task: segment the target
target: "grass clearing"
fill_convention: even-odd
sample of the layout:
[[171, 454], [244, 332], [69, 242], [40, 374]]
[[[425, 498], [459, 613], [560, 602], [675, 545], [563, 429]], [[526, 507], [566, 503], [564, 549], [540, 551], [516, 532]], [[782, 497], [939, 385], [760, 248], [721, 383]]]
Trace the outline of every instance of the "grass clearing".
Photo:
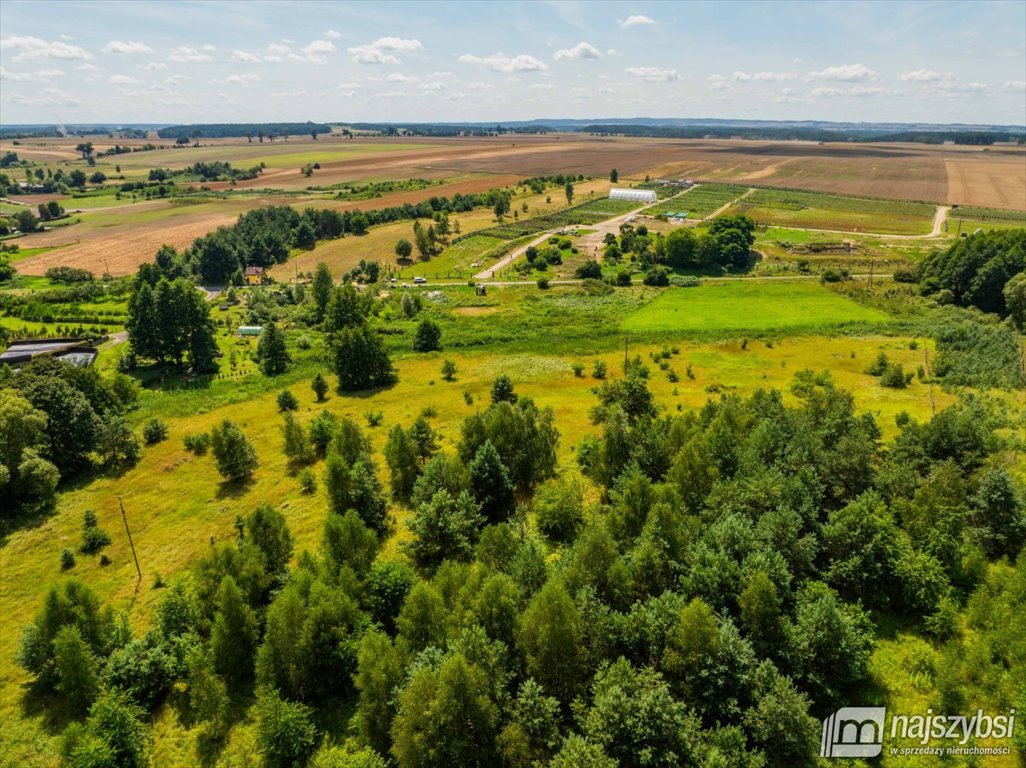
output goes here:
[[636, 332], [739, 331], [771, 331], [783, 329], [826, 327], [854, 324], [887, 322], [890, 318], [882, 312], [862, 306], [818, 284], [790, 282], [764, 283], [738, 280], [715, 283], [707, 281], [698, 288], [667, 289], [656, 299], [628, 316], [622, 324], [623, 330]]
[[891, 234], [928, 234], [931, 230], [935, 207], [925, 203], [905, 202], [769, 189], [759, 189], [729, 210], [728, 214], [744, 213], [754, 219], [757, 224]]

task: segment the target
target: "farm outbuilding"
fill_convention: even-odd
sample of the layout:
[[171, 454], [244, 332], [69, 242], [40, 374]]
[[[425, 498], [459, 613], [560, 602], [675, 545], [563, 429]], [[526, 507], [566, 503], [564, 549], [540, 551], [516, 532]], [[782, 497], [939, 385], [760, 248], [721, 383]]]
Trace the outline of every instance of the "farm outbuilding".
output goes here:
[[644, 189], [620, 189], [614, 188], [610, 190], [609, 199], [630, 201], [644, 203], [655, 203], [657, 199], [656, 191]]

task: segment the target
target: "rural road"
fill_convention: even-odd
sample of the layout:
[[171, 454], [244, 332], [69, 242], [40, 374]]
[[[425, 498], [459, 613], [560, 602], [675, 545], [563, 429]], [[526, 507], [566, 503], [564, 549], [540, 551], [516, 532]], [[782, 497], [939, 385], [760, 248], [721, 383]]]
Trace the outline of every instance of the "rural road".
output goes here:
[[[579, 246], [582, 251], [586, 253], [588, 248], [593, 248], [597, 254], [596, 241], [601, 242], [605, 235], [611, 232], [618, 235], [620, 225], [629, 218], [642, 214], [649, 208], [667, 201], [658, 199], [656, 203], [650, 204], [613, 218], [585, 227], [596, 231], [583, 238]], [[555, 228], [546, 232], [528, 244], [513, 251], [505, 256], [489, 268], [474, 275], [474, 279], [479, 280], [489, 279], [498, 271], [504, 268], [514, 261], [530, 247], [534, 247], [547, 241], [559, 228]], [[712, 214], [709, 219], [738, 201], [734, 200]], [[695, 185], [685, 191], [696, 188], [701, 185]], [[750, 189], [743, 197], [755, 190]]]
[[[780, 275], [746, 276], [700, 277], [701, 283], [712, 282], [731, 282], [735, 281], [756, 282], [797, 281], [821, 280], [820, 275]], [[498, 287], [536, 286], [536, 281], [525, 280], [491, 281], [488, 286]], [[889, 273], [861, 273], [848, 276], [853, 280], [888, 279], [893, 275]], [[549, 280], [549, 285], [568, 285], [581, 284], [583, 280], [575, 278]], [[460, 284], [451, 283], [447, 284], [439, 283], [433, 286], [434, 288], [447, 287]]]
[[901, 234], [879, 233], [867, 231], [862, 231], [827, 229], [807, 227], [791, 227], [797, 229], [813, 232], [821, 232], [845, 235], [855, 235], [895, 240], [921, 240], [939, 237], [942, 233], [943, 226], [950, 208], [946, 206], [937, 206], [933, 220], [931, 232], [924, 234]]

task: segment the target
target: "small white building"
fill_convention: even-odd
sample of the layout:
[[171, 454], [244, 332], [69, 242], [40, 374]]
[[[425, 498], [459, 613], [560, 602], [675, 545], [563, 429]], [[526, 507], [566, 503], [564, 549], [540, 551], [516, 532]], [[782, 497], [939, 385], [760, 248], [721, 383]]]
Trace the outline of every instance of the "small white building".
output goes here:
[[624, 200], [642, 203], [655, 203], [657, 199], [656, 191], [645, 189], [620, 189], [614, 188], [610, 190], [609, 199], [620, 200]]

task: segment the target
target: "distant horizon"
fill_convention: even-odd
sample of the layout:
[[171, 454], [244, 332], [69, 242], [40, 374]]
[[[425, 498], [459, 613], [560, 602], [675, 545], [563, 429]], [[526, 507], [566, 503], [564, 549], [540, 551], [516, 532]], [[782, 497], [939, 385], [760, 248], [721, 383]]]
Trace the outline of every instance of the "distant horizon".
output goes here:
[[[908, 121], [873, 121], [794, 119], [782, 118], [776, 119], [666, 116], [658, 117], [635, 115], [622, 117], [544, 117], [511, 119], [415, 120], [348, 120], [293, 118], [262, 120], [237, 120], [217, 121], [216, 124], [233, 125], [256, 125], [301, 124], [343, 126], [373, 124], [387, 126], [466, 126], [471, 127], [502, 126], [558, 126], [616, 125], [623, 124], [662, 126], [674, 125], [700, 127], [704, 125], [727, 127], [750, 125], [845, 127], [875, 130], [908, 129], [947, 131], [985, 131], [1026, 132], [1026, 121], [1020, 124]], [[0, 120], [0, 128], [16, 128], [75, 127], [121, 129], [157, 129], [170, 127], [211, 124], [215, 121], [168, 120], [164, 121], [137, 120], [129, 121], [62, 122], [50, 121], [14, 123]]]
[[143, 112], [148, 123], [272, 122], [276, 114], [346, 113], [348, 122], [507, 122], [540, 115], [718, 114], [729, 120], [827, 120], [843, 113], [862, 122], [1026, 124], [1026, 2], [860, 2], [602, 2], [465, 3], [440, 5], [412, 2], [261, 2], [244, 5], [213, 0], [169, 3], [92, 0], [6, 0], [0, 6], [0, 107], [6, 124], [131, 123]]

